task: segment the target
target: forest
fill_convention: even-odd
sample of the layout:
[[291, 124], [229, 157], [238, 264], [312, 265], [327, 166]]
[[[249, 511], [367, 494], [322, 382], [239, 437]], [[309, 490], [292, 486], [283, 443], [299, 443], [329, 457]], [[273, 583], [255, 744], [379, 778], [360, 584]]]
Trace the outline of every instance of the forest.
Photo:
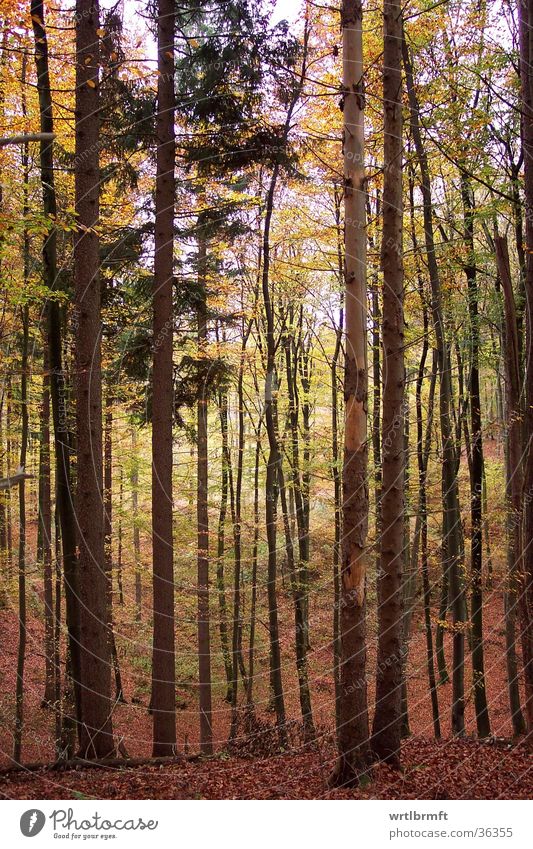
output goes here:
[[341, 799], [528, 799], [533, 790], [533, 0], [0, 0], [0, 798]]

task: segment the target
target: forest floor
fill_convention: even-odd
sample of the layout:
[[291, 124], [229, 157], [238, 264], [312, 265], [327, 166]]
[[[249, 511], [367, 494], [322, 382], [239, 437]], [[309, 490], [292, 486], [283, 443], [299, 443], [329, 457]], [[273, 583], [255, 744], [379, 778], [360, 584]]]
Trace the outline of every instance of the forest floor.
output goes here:
[[13, 772], [0, 776], [0, 798], [29, 799], [340, 799], [531, 799], [533, 795], [533, 759], [523, 747], [503, 747], [466, 740], [444, 740], [439, 742], [414, 736], [403, 743], [402, 772], [397, 772], [382, 764], [378, 765], [358, 789], [330, 790], [327, 782], [335, 755], [331, 746], [261, 758], [231, 757], [225, 754], [210, 759], [189, 761], [173, 765], [123, 768], [80, 768], [62, 771]]
[[[0, 776], [0, 798], [172, 798], [176, 799], [227, 798], [387, 798], [456, 799], [467, 798], [533, 798], [533, 757], [524, 745], [511, 745], [503, 650], [503, 614], [501, 593], [494, 589], [486, 608], [486, 657], [488, 676], [488, 690], [493, 739], [487, 742], [476, 741], [471, 696], [466, 705], [467, 739], [452, 739], [449, 732], [450, 683], [438, 688], [444, 739], [434, 741], [424, 658], [425, 640], [419, 615], [414, 620], [408, 673], [411, 737], [403, 743], [402, 772], [398, 773], [383, 765], [376, 766], [368, 780], [357, 790], [329, 790], [327, 781], [334, 762], [330, 717], [333, 713], [333, 690], [328, 673], [328, 644], [312, 652], [314, 710], [319, 732], [316, 746], [304, 747], [299, 739], [297, 695], [287, 674], [287, 711], [292, 720], [292, 748], [287, 754], [277, 754], [272, 714], [265, 710], [258, 676], [257, 729], [253, 738], [242, 737], [232, 753], [226, 745], [230, 709], [217, 687], [213, 714], [218, 753], [211, 759], [189, 759], [197, 747], [197, 711], [194, 687], [183, 686], [178, 714], [178, 737], [184, 762], [160, 767], [96, 768], [59, 771], [3, 772]], [[43, 634], [40, 619], [32, 616], [29, 626], [29, 647], [26, 676], [24, 762], [49, 762], [53, 760], [53, 716], [40, 706], [44, 684]], [[121, 657], [127, 704], [116, 706], [115, 726], [131, 757], [142, 758], [150, 755], [151, 719], [147, 711], [146, 669], [140, 681], [138, 667], [123, 651]], [[0, 663], [4, 694], [1, 706], [0, 747], [1, 765], [8, 769], [12, 744], [13, 697], [14, 681], [17, 623], [13, 610], [0, 610], [0, 625], [3, 635]], [[371, 642], [369, 652], [372, 669], [375, 649]], [[368, 680], [369, 697], [373, 693], [373, 679]], [[284, 653], [290, 657], [289, 633]], [[446, 640], [447, 657], [451, 653]]]
[[[121, 769], [87, 769], [80, 767], [73, 771], [4, 772], [11, 765], [18, 630], [17, 612], [8, 599], [16, 599], [16, 588], [5, 594], [0, 614], [0, 797], [9, 798], [314, 798], [533, 798], [533, 758], [522, 743], [513, 744], [506, 682], [503, 583], [496, 568], [491, 587], [485, 589], [484, 620], [485, 665], [492, 737], [488, 742], [476, 741], [471, 669], [468, 651], [465, 673], [467, 687], [465, 711], [466, 739], [451, 739], [451, 683], [442, 684], [437, 688], [443, 740], [434, 740], [430, 695], [428, 687], [425, 631], [419, 599], [412, 624], [407, 671], [410, 736], [404, 743], [401, 774], [377, 765], [368, 781], [356, 791], [329, 791], [327, 782], [335, 757], [332, 741], [334, 698], [332, 669], [330, 576], [314, 575], [310, 595], [311, 647], [309, 665], [314, 717], [319, 741], [311, 748], [302, 746], [299, 730], [299, 702], [295, 671], [293, 608], [289, 590], [280, 580], [279, 597], [280, 630], [286, 710], [291, 728], [291, 751], [279, 755], [269, 704], [269, 659], [264, 586], [260, 588], [255, 662], [254, 691], [257, 724], [254, 737], [240, 736], [231, 752], [227, 746], [231, 710], [225, 698], [226, 684], [213, 598], [212, 674], [213, 678], [213, 725], [216, 754], [212, 759], [189, 759], [199, 750], [196, 655], [196, 595], [192, 574], [177, 587], [177, 713], [178, 750], [184, 755], [182, 763], [157, 767], [151, 765]], [[150, 757], [152, 722], [149, 712], [151, 647], [150, 598], [146, 591], [141, 624], [136, 621], [128, 600], [134, 595], [127, 576], [124, 607], [115, 602], [115, 625], [126, 704], [116, 704], [113, 717], [115, 732], [132, 759]], [[45, 679], [42, 578], [35, 569], [28, 579], [28, 624], [24, 714], [23, 763], [51, 763], [54, 759], [54, 717], [51, 710], [41, 708]], [[368, 691], [371, 715], [376, 657], [375, 613], [368, 617]], [[451, 634], [446, 630], [444, 646], [448, 666], [451, 661]], [[438, 600], [438, 573], [434, 574], [433, 598]], [[439, 612], [434, 606], [432, 616], [435, 623]]]

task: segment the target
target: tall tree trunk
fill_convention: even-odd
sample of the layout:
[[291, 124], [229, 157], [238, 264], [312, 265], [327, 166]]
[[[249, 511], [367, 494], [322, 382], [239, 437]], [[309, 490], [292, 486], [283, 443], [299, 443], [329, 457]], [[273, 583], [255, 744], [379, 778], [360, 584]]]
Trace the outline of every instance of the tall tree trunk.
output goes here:
[[[197, 555], [198, 577], [198, 645], [199, 673], [200, 745], [201, 752], [208, 755], [213, 751], [211, 679], [209, 596], [209, 529], [208, 498], [208, 388], [203, 382], [197, 404], [197, 526], [198, 544]], [[198, 219], [198, 282], [201, 293], [197, 310], [197, 322], [198, 356], [204, 358], [207, 341], [207, 245], [202, 222]]]
[[287, 506], [286, 489], [282, 467], [280, 463], [279, 470], [279, 487], [285, 537], [285, 549], [290, 583], [294, 606], [295, 646], [299, 696], [305, 742], [311, 741], [315, 736], [315, 730], [313, 721], [306, 655], [305, 607], [301, 587], [299, 583], [295, 562], [294, 548], [291, 531]]
[[[339, 382], [338, 367], [342, 346], [342, 338], [344, 330], [344, 292], [342, 298], [339, 313], [339, 321], [336, 331], [335, 347], [331, 363], [331, 417], [332, 439], [332, 473], [334, 488], [334, 532], [333, 555], [333, 580], [334, 594], [333, 617], [333, 664], [335, 695], [335, 724], [337, 743], [340, 727], [341, 684], [340, 675], [341, 651], [340, 630], [340, 575], [342, 524], [342, 495], [341, 456], [339, 445]], [[343, 284], [344, 266], [341, 221], [341, 196], [336, 187], [335, 192], [335, 218], [337, 238], [338, 279], [340, 288]]]
[[[16, 685], [16, 711], [14, 737], [13, 760], [17, 763], [21, 763], [24, 714], [24, 679], [27, 631], [26, 588], [26, 500], [25, 481], [23, 477], [19, 484], [19, 533], [18, 552], [19, 636], [17, 658]], [[20, 391], [21, 407], [20, 468], [25, 469], [27, 452], [29, 424], [28, 401], [28, 384], [29, 308], [26, 303], [22, 308], [22, 333], [21, 378]], [[23, 242], [23, 280], [25, 289], [29, 283], [30, 260], [30, 240], [27, 222], [29, 211], [29, 145], [26, 141], [23, 147], [22, 154], [23, 180], [23, 219], [24, 223]], [[24, 56], [22, 67], [22, 85], [25, 86], [27, 61]], [[23, 114], [26, 118], [26, 97], [24, 88], [23, 99]]]
[[228, 501], [228, 473], [230, 461], [228, 439], [228, 406], [227, 391], [222, 389], [219, 396], [219, 412], [222, 446], [222, 464], [221, 487], [217, 538], [217, 563], [216, 576], [219, 611], [219, 631], [227, 685], [226, 700], [232, 704], [232, 665], [228, 637], [227, 609], [224, 570], [225, 546], [225, 529]]
[[[250, 322], [247, 327], [243, 328], [240, 353], [237, 387], [237, 405], [238, 431], [236, 479], [234, 488], [233, 483], [233, 476], [229, 446], [227, 446], [228, 476], [233, 531], [234, 549], [234, 581], [232, 631], [232, 687], [231, 691], [232, 715], [232, 722], [231, 737], [235, 736], [237, 728], [237, 706], [238, 674], [240, 669], [244, 679], [246, 678], [242, 649], [242, 616], [241, 593], [242, 565], [242, 493], [245, 439], [244, 404], [244, 372], [246, 348], [252, 325]], [[246, 679], [244, 686], [248, 690]]]
[[124, 472], [121, 464], [119, 475], [119, 504], [117, 538], [117, 584], [120, 606], [124, 605], [123, 582], [123, 515], [124, 493]]
[[402, 584], [404, 545], [404, 474], [405, 470], [404, 417], [405, 370], [404, 363], [403, 264], [402, 134], [401, 5], [393, 0], [384, 0], [383, 98], [384, 106], [384, 165], [382, 259], [383, 281], [383, 314], [382, 325], [384, 382], [383, 391], [381, 530], [380, 545], [381, 558], [378, 582], [378, 646], [376, 688], [376, 705], [372, 733], [372, 749], [379, 758], [398, 768], [400, 760], [402, 659], [402, 626], [403, 604]]
[[254, 464], [254, 527], [251, 562], [252, 561], [250, 614], [250, 627], [248, 657], [248, 664], [247, 709], [249, 713], [254, 709], [253, 691], [256, 616], [257, 598], [257, 570], [259, 535], [259, 467], [261, 452], [261, 434], [262, 418], [257, 422]]
[[[435, 738], [439, 739], [441, 735], [438, 696], [434, 661], [431, 616], [431, 589], [429, 573], [428, 536], [427, 501], [427, 473], [431, 441], [435, 389], [438, 366], [438, 358], [434, 350], [428, 402], [425, 439], [422, 443], [422, 412], [421, 393], [423, 377], [423, 368], [420, 368], [417, 383], [417, 459], [419, 475], [419, 488], [420, 494], [419, 509], [421, 516], [421, 565], [424, 607], [424, 621], [425, 627], [428, 680], [431, 698], [433, 726]], [[427, 329], [427, 311], [424, 305], [425, 323]]]
[[483, 554], [483, 515], [482, 511], [483, 489], [483, 454], [479, 362], [480, 333], [478, 307], [478, 290], [474, 241], [474, 214], [472, 193], [468, 177], [463, 173], [461, 177], [461, 190], [464, 214], [465, 239], [468, 250], [468, 257], [465, 267], [465, 273], [467, 277], [471, 340], [470, 399], [471, 436], [471, 453], [472, 457], [470, 481], [471, 485], [471, 610], [472, 636], [472, 665], [474, 700], [478, 737], [487, 737], [491, 734], [485, 682], [483, 635], [483, 587], [482, 576]]
[[521, 532], [522, 524], [522, 485], [523, 481], [522, 452], [523, 413], [521, 395], [521, 373], [518, 328], [514, 295], [512, 285], [507, 239], [496, 234], [494, 240], [498, 272], [504, 295], [504, 306], [505, 326], [504, 339], [506, 430], [506, 506], [507, 556], [507, 583], [505, 598], [506, 661], [509, 701], [514, 735], [525, 733], [525, 723], [521, 707], [516, 646], [516, 624], [517, 602], [520, 585]]
[[[68, 401], [62, 351], [63, 341], [60, 306], [56, 297], [51, 297], [47, 303], [47, 335], [50, 375], [50, 397], [52, 413], [56, 487], [56, 508], [60, 532], [66, 607], [66, 619], [79, 735], [81, 729], [80, 664], [80, 626], [79, 579], [76, 552], [76, 532], [70, 462], [70, 451], [67, 412]], [[53, 149], [52, 142], [40, 141], [40, 166], [44, 214], [49, 217], [49, 228], [43, 243], [44, 282], [51, 293], [58, 289], [57, 256], [57, 233], [54, 222], [57, 214]], [[43, 133], [53, 133], [54, 126], [48, 60], [48, 49], [43, 0], [31, 0], [31, 14], [35, 45], [35, 58], [40, 115], [40, 128]], [[55, 670], [59, 679], [59, 670]]]
[[153, 756], [174, 755], [176, 746], [174, 572], [173, 563], [173, 507], [172, 476], [173, 454], [172, 443], [173, 409], [173, 263], [175, 183], [175, 133], [174, 52], [175, 6], [173, 0], [159, 0], [157, 26], [158, 55], [157, 118], [157, 158], [155, 240], [153, 307], [153, 378], [152, 455], [152, 538], [153, 560], [153, 654], [152, 672]]
[[135, 598], [135, 621], [140, 622], [142, 617], [142, 591], [140, 535], [139, 520], [138, 498], [139, 480], [139, 470], [137, 448], [137, 434], [135, 425], [131, 426], [131, 445], [132, 453], [130, 481], [132, 505], [133, 535], [134, 562]]
[[[295, 614], [295, 642], [300, 704], [301, 708], [305, 739], [310, 741], [315, 735], [308, 678], [307, 647], [306, 599], [309, 549], [309, 536], [306, 512], [306, 497], [304, 493], [305, 488], [300, 471], [298, 409], [297, 405], [295, 372], [297, 364], [293, 363], [292, 352], [294, 345], [292, 334], [287, 332], [284, 339], [288, 399], [289, 405], [288, 414], [290, 429], [292, 491], [294, 495], [298, 535], [298, 567], [295, 562], [291, 528], [288, 518], [283, 470], [280, 463], [279, 484], [285, 532], [287, 561]], [[308, 389], [302, 387], [304, 393], [308, 394]]]
[[80, 755], [97, 759], [108, 756], [114, 751], [110, 690], [110, 648], [107, 609], [107, 583], [105, 569], [103, 510], [100, 281], [99, 274], [99, 131], [99, 0], [76, 0], [76, 146], [75, 193], [78, 230], [74, 251], [75, 276], [77, 473], [76, 506], [80, 580], [81, 669], [82, 677]]
[[39, 544], [38, 558], [42, 561], [43, 567], [44, 610], [45, 626], [45, 691], [41, 707], [48, 707], [55, 703], [55, 666], [54, 662], [55, 648], [54, 642], [55, 638], [54, 590], [52, 555], [52, 523], [50, 449], [50, 391], [49, 358], [47, 347], [47, 340], [45, 335], [43, 358], [43, 380], [40, 416], [39, 479], [38, 517]]
[[[527, 504], [533, 492], [533, 253], [531, 249], [533, 242], [533, 42], [532, 34], [533, 22], [533, 0], [520, 0], [519, 8], [520, 62], [520, 84], [522, 117], [521, 124], [522, 144], [524, 159], [524, 176], [526, 239], [527, 252], [525, 282], [526, 308], [526, 348], [525, 381], [526, 409], [525, 424], [526, 436], [523, 490], [523, 499]], [[533, 510], [527, 508], [523, 512], [522, 567], [521, 572], [520, 601], [525, 700], [525, 715], [528, 734], [533, 734]]]
[[410, 120], [420, 172], [426, 252], [431, 290], [431, 310], [439, 361], [440, 390], [439, 405], [442, 451], [443, 556], [443, 581], [447, 584], [453, 613], [452, 732], [459, 735], [464, 733], [464, 649], [466, 613], [464, 589], [461, 573], [461, 521], [457, 475], [458, 469], [451, 412], [452, 396], [451, 366], [449, 348], [446, 338], [442, 302], [441, 284], [435, 249], [431, 184], [426, 152], [423, 144], [420, 122], [420, 111], [414, 84], [412, 66], [406, 40], [403, 34], [402, 42], [403, 56], [410, 111]]
[[108, 383], [105, 400], [104, 435], [104, 540], [107, 587], [107, 620], [108, 624], [111, 655], [115, 682], [115, 702], [125, 702], [118, 655], [114, 630], [113, 615], [113, 567], [112, 526], [113, 516], [112, 485], [113, 458], [112, 449], [113, 415], [113, 408], [114, 400], [111, 387]]
[[[372, 325], [371, 341], [372, 357], [372, 446], [374, 470], [374, 535], [375, 541], [374, 545], [376, 562], [376, 584], [380, 569], [381, 503], [382, 480], [381, 439], [381, 341], [380, 337], [381, 315], [378, 266], [376, 265], [370, 280], [370, 290]], [[375, 219], [378, 223], [381, 213], [381, 202], [379, 189], [376, 190]], [[373, 235], [369, 234], [368, 239], [369, 248], [377, 254], [378, 244]], [[370, 199], [367, 195], [367, 215], [371, 216], [371, 206]]]
[[362, 772], [366, 771], [370, 759], [366, 672], [366, 541], [369, 509], [367, 476], [368, 458], [367, 435], [367, 405], [368, 385], [367, 362], [366, 271], [366, 191], [364, 165], [362, 3], [357, 0], [343, 0], [341, 19], [343, 43], [343, 121], [345, 244], [345, 313], [346, 341], [344, 383], [345, 417], [343, 482], [343, 532], [341, 578], [340, 623], [342, 652], [341, 663], [341, 681], [340, 726], [338, 738], [338, 759], [330, 781], [334, 786], [345, 786], [357, 783]]

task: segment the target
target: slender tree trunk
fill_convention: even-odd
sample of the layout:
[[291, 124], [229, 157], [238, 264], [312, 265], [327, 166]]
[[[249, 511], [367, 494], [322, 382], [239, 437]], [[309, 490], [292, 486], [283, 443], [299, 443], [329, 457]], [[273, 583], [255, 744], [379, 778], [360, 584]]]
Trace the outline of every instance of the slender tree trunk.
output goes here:
[[114, 630], [113, 613], [113, 557], [112, 538], [113, 516], [112, 483], [113, 460], [112, 447], [113, 415], [114, 398], [110, 387], [108, 384], [105, 400], [104, 445], [104, 541], [107, 587], [107, 617], [111, 654], [115, 683], [115, 702], [125, 702], [118, 655]]
[[[340, 675], [341, 652], [340, 629], [340, 578], [342, 519], [342, 494], [341, 455], [339, 445], [339, 382], [338, 367], [342, 346], [342, 337], [344, 330], [344, 294], [342, 294], [334, 351], [331, 364], [331, 385], [332, 473], [334, 488], [334, 523], [333, 568], [334, 601], [333, 610], [333, 664], [335, 695], [335, 723], [337, 743], [340, 729], [341, 684]], [[341, 195], [335, 190], [335, 217], [337, 236], [338, 278], [340, 287], [343, 283], [344, 269], [341, 222]]]
[[229, 461], [227, 391], [221, 390], [219, 400], [219, 411], [222, 446], [222, 465], [221, 488], [217, 538], [217, 566], [216, 575], [219, 610], [219, 631], [227, 684], [226, 701], [232, 704], [232, 665], [229, 647], [224, 567], [225, 549], [225, 528], [228, 500], [228, 477]]
[[[298, 535], [298, 567], [295, 563], [294, 550], [287, 506], [283, 471], [280, 464], [279, 484], [285, 532], [287, 561], [295, 614], [295, 642], [300, 704], [301, 708], [305, 739], [310, 741], [315, 735], [308, 678], [307, 651], [306, 602], [308, 557], [308, 530], [303, 482], [300, 473], [298, 412], [294, 371], [296, 367], [291, 355], [294, 342], [288, 332], [284, 340], [288, 399], [289, 405], [288, 416], [290, 425], [292, 488], [294, 494]], [[309, 390], [302, 387], [307, 394]]]
[[[420, 369], [417, 384], [417, 456], [419, 476], [419, 487], [420, 493], [419, 510], [422, 518], [421, 533], [421, 566], [423, 590], [428, 678], [431, 697], [433, 725], [435, 738], [439, 739], [441, 735], [437, 685], [436, 681], [433, 648], [431, 617], [431, 592], [429, 571], [427, 506], [427, 473], [429, 456], [431, 444], [431, 433], [433, 420], [434, 398], [438, 367], [438, 358], [434, 350], [428, 402], [425, 439], [424, 446], [422, 442], [422, 414], [421, 391], [424, 370]], [[424, 307], [426, 330], [427, 328], [427, 312]]]
[[153, 757], [173, 755], [176, 749], [174, 571], [173, 562], [172, 428], [173, 424], [173, 247], [175, 188], [175, 137], [174, 50], [175, 6], [173, 0], [158, 0], [158, 73], [156, 129], [157, 137], [157, 159], [153, 317], [153, 405], [152, 428], [152, 537], [153, 559], [153, 654], [152, 673]]
[[522, 525], [522, 486], [523, 482], [522, 453], [523, 411], [521, 397], [521, 374], [518, 329], [515, 302], [512, 284], [507, 240], [496, 233], [494, 240], [498, 272], [504, 295], [504, 306], [505, 324], [504, 341], [506, 427], [506, 497], [507, 509], [506, 520], [507, 542], [507, 583], [505, 599], [506, 663], [510, 709], [514, 734], [519, 735], [525, 732], [525, 722], [521, 707], [516, 646], [516, 620], [518, 595], [520, 588], [521, 529]]
[[135, 591], [135, 620], [140, 623], [142, 616], [142, 591], [141, 558], [139, 518], [138, 499], [139, 477], [139, 471], [137, 449], [138, 449], [137, 436], [135, 425], [131, 426], [131, 438], [132, 462], [130, 480], [132, 507], [133, 533], [134, 565]]
[[340, 627], [342, 644], [340, 723], [338, 742], [338, 759], [330, 781], [334, 786], [347, 786], [358, 782], [360, 776], [368, 767], [370, 759], [366, 673], [366, 570], [367, 560], [366, 541], [369, 509], [367, 475], [368, 462], [367, 427], [368, 376], [367, 371], [366, 262], [366, 191], [364, 165], [362, 3], [357, 0], [343, 0], [341, 19], [343, 39], [344, 200], [345, 216], [345, 313], [346, 341], [344, 383], [345, 417], [343, 482], [343, 536], [341, 574]]
[[461, 573], [461, 521], [457, 475], [458, 467], [452, 422], [452, 388], [449, 346], [446, 339], [443, 313], [441, 284], [435, 249], [431, 184], [426, 152], [422, 141], [419, 106], [414, 84], [411, 60], [404, 34], [402, 41], [403, 56], [410, 111], [410, 121], [420, 172], [426, 252], [431, 290], [431, 310], [439, 360], [440, 389], [439, 403], [442, 449], [443, 556], [443, 581], [447, 584], [453, 611], [452, 730], [454, 734], [460, 735], [464, 733], [464, 651], [466, 612], [464, 589]]
[[[66, 606], [66, 618], [79, 734], [81, 729], [80, 664], [80, 629], [79, 580], [76, 553], [76, 532], [70, 464], [70, 453], [67, 411], [68, 397], [63, 366], [61, 313], [58, 298], [52, 297], [47, 304], [47, 334], [50, 374], [50, 398], [52, 411], [56, 488], [56, 508], [60, 531]], [[43, 199], [43, 210], [50, 220], [49, 229], [43, 243], [43, 263], [45, 284], [51, 292], [58, 289], [57, 264], [57, 233], [54, 222], [57, 212], [53, 147], [49, 141], [41, 141], [40, 146], [40, 165]], [[48, 61], [48, 49], [43, 0], [32, 0], [31, 8], [35, 47], [35, 58], [40, 114], [40, 130], [45, 133], [53, 133], [54, 127]]]
[[232, 518], [234, 546], [234, 576], [232, 646], [232, 724], [231, 737], [235, 736], [237, 728], [237, 697], [239, 668], [245, 681], [244, 686], [246, 691], [247, 687], [242, 650], [242, 619], [241, 590], [242, 568], [242, 525], [241, 521], [243, 470], [245, 441], [244, 418], [244, 370], [246, 347], [252, 324], [243, 330], [241, 345], [237, 387], [237, 405], [238, 431], [236, 481], [234, 488], [231, 458], [228, 447], [227, 451], [228, 469], [228, 477]]
[[278, 490], [278, 470], [281, 459], [275, 421], [277, 398], [277, 376], [275, 358], [274, 317], [270, 294], [269, 272], [270, 264], [270, 229], [274, 204], [274, 197], [279, 169], [277, 162], [274, 167], [267, 198], [263, 239], [263, 264], [262, 287], [266, 318], [267, 362], [265, 389], [265, 413], [266, 427], [269, 445], [265, 487], [265, 513], [268, 549], [268, 567], [267, 582], [270, 640], [271, 685], [280, 745], [283, 749], [288, 746], [283, 688], [281, 673], [281, 660], [277, 600], [277, 512]]
[[[375, 515], [374, 524], [376, 575], [376, 586], [381, 566], [380, 542], [381, 534], [381, 503], [382, 481], [381, 438], [381, 341], [380, 337], [381, 315], [378, 267], [376, 267], [371, 277], [370, 284], [370, 289], [372, 324], [371, 342], [372, 352], [372, 446], [374, 469], [374, 509]], [[378, 222], [381, 214], [381, 202], [379, 188], [376, 192], [375, 218]], [[378, 247], [377, 239], [369, 233], [368, 243], [371, 250], [377, 253]], [[371, 208], [370, 199], [367, 195], [367, 214], [371, 216]]]
[[298, 681], [298, 688], [304, 735], [305, 742], [314, 739], [315, 735], [310, 694], [306, 656], [305, 607], [301, 588], [299, 584], [295, 562], [294, 549], [287, 506], [286, 489], [282, 467], [280, 463], [279, 472], [279, 487], [285, 537], [285, 548], [287, 559], [287, 564], [294, 606], [295, 640], [296, 661]]
[[[24, 716], [24, 678], [27, 630], [26, 591], [26, 501], [25, 482], [24, 477], [19, 484], [19, 539], [18, 548], [19, 636], [17, 658], [16, 689], [16, 712], [14, 736], [13, 761], [21, 763]], [[25, 469], [26, 463], [29, 425], [28, 402], [28, 383], [29, 309], [27, 303], [22, 309], [22, 327], [21, 386], [20, 390], [21, 408], [20, 466]], [[28, 143], [25, 143], [22, 155], [22, 163], [24, 171], [24, 208], [23, 212], [24, 220], [24, 283], [26, 287], [29, 279], [30, 245], [26, 220], [29, 212], [28, 200], [29, 158]], [[26, 58], [23, 62], [23, 85], [25, 85], [26, 69]], [[24, 115], [27, 110], [23, 107]]]
[[474, 700], [478, 737], [487, 737], [491, 734], [485, 682], [483, 638], [483, 585], [482, 576], [483, 554], [483, 516], [482, 509], [483, 487], [483, 454], [479, 365], [479, 355], [480, 337], [478, 307], [478, 290], [474, 244], [474, 214], [472, 194], [467, 175], [461, 174], [461, 189], [464, 213], [465, 239], [469, 253], [465, 268], [467, 280], [471, 338], [470, 401], [471, 427], [471, 447], [472, 457], [470, 481], [471, 485], [471, 585], [472, 665]]
[[55, 535], [54, 544], [54, 656], [54, 696], [55, 718], [55, 739], [57, 756], [61, 757], [61, 743], [63, 718], [62, 714], [61, 693], [61, 590], [61, 537], [57, 495], [56, 496], [54, 518]]
[[[199, 672], [200, 748], [203, 753], [209, 755], [213, 752], [211, 678], [209, 596], [209, 535], [208, 492], [208, 388], [202, 383], [197, 405], [197, 512], [198, 554], [198, 637]], [[203, 225], [198, 221], [198, 281], [201, 294], [197, 311], [198, 328], [197, 332], [199, 356], [205, 355], [207, 340], [207, 305], [206, 301], [207, 269], [207, 248]]]
[[80, 755], [90, 758], [102, 758], [114, 753], [110, 690], [110, 637], [107, 612], [107, 582], [105, 568], [103, 509], [100, 282], [99, 275], [99, 162], [99, 9], [98, 0], [76, 0], [76, 152], [75, 189], [78, 230], [74, 251], [75, 276], [77, 473], [76, 506], [80, 574], [81, 694], [81, 716]]
[[254, 467], [254, 529], [252, 549], [251, 601], [250, 608], [250, 628], [248, 658], [247, 711], [252, 711], [254, 707], [253, 692], [255, 639], [257, 596], [257, 576], [259, 529], [259, 466], [261, 451], [261, 429], [262, 421], [260, 418], [257, 425]]
[[117, 585], [120, 605], [124, 606], [123, 581], [123, 515], [124, 493], [124, 474], [122, 464], [119, 473], [119, 504], [117, 536]]
[[55, 701], [55, 643], [54, 588], [52, 554], [52, 523], [50, 449], [50, 389], [49, 360], [46, 337], [44, 339], [43, 368], [43, 382], [40, 415], [39, 482], [39, 512], [38, 516], [39, 544], [38, 558], [42, 561], [43, 567], [44, 610], [45, 626], [45, 690], [41, 707], [51, 707]]
[[403, 605], [402, 584], [404, 545], [404, 486], [405, 470], [404, 415], [405, 370], [404, 363], [403, 270], [402, 130], [401, 5], [394, 0], [385, 0], [384, 9], [383, 97], [384, 105], [384, 169], [382, 258], [383, 280], [383, 315], [382, 326], [384, 383], [383, 392], [381, 530], [380, 545], [381, 559], [378, 583], [378, 648], [376, 686], [376, 705], [372, 733], [372, 748], [377, 757], [398, 768], [400, 760], [402, 661], [402, 627]]
[[[530, 247], [533, 243], [533, 42], [532, 34], [533, 22], [533, 0], [519, 0], [520, 63], [521, 105], [522, 112], [521, 129], [524, 160], [524, 178], [526, 234], [525, 243], [528, 248], [527, 252], [525, 282], [526, 310], [526, 345], [525, 384], [526, 406], [525, 425], [526, 437], [523, 488], [523, 501], [530, 502], [533, 491], [533, 254]], [[521, 583], [519, 591], [521, 621], [525, 700], [525, 715], [528, 735], [533, 734], [533, 510], [527, 509], [523, 511], [523, 523]]]

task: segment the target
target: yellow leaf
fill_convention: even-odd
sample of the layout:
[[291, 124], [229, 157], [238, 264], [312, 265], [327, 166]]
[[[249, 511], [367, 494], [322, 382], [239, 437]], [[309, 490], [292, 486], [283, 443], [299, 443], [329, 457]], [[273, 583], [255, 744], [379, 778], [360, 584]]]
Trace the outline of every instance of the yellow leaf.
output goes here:
[[102, 37], [106, 34], [104, 29], [100, 28], [96, 30], [96, 34], [98, 37]]
[[90, 79], [88, 80], [87, 81], [87, 85], [91, 88], [96, 88], [96, 84], [94, 80]]

